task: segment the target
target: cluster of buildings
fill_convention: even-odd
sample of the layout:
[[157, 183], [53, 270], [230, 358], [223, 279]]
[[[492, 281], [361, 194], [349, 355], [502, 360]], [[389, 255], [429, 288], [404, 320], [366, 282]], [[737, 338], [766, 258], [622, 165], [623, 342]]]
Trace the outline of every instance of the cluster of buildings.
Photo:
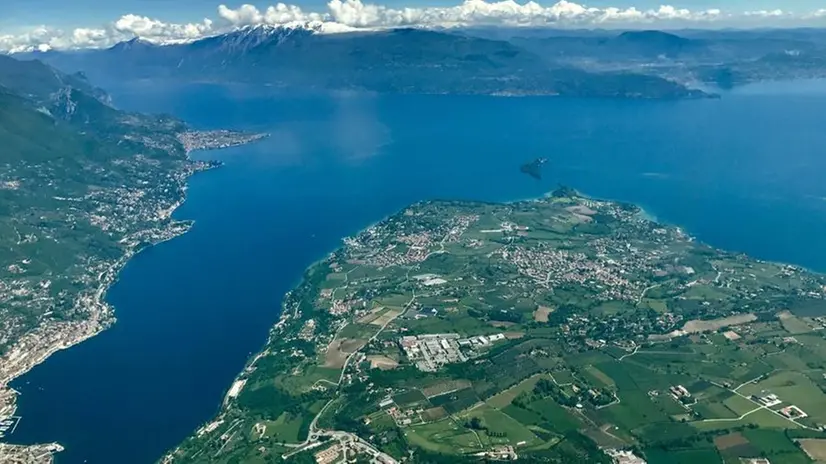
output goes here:
[[250, 143], [259, 140], [268, 136], [268, 134], [262, 133], [251, 134], [227, 130], [213, 130], [211, 131], [189, 131], [178, 134], [177, 138], [187, 152], [202, 149], [214, 149], [225, 148]]
[[343, 239], [351, 262], [382, 268], [391, 266], [410, 265], [424, 261], [440, 245], [459, 242], [463, 234], [468, 227], [479, 219], [479, 215], [458, 215], [445, 218], [443, 223], [437, 225], [416, 223], [418, 217], [423, 216], [422, 212], [409, 208], [404, 214], [404, 218], [390, 218], [365, 230], [357, 236]]
[[40, 445], [35, 445], [23, 446], [0, 443], [0, 462], [12, 464], [52, 464], [54, 461], [54, 454], [63, 451], [63, 447], [55, 443]]
[[691, 399], [691, 395], [689, 391], [685, 387], [681, 385], [670, 386], [669, 389], [670, 395], [676, 400], [681, 403], [688, 403]]
[[482, 335], [466, 338], [461, 338], [460, 334], [452, 333], [432, 334], [402, 337], [399, 342], [402, 349], [408, 358], [413, 362], [419, 370], [427, 372], [436, 372], [442, 365], [465, 362], [479, 349], [483, 349], [498, 341], [505, 340], [505, 334]]
[[[424, 407], [418, 406], [416, 408], [404, 409], [394, 406], [387, 409], [387, 413], [392, 417], [398, 426], [408, 426], [416, 422], [423, 422], [421, 415], [424, 411]], [[383, 402], [379, 404], [385, 404]]]
[[[430, 232], [421, 232], [410, 234], [403, 234], [395, 235], [395, 243], [385, 244], [388, 238], [394, 235], [387, 236], [388, 231], [373, 226], [355, 238], [348, 238], [344, 240], [348, 250], [354, 259], [353, 262], [381, 268], [395, 266], [415, 264], [424, 260], [436, 242]], [[399, 243], [406, 246], [399, 248]], [[369, 254], [363, 255], [366, 250]]]
[[303, 340], [308, 341], [312, 340], [315, 332], [316, 327], [316, 323], [314, 319], [308, 319], [304, 324], [298, 334], [298, 338]]
[[642, 458], [635, 455], [632, 451], [628, 450], [609, 449], [605, 449], [604, 452], [610, 456], [614, 464], [646, 464], [647, 462]]
[[431, 334], [433, 335], [409, 336], [401, 337], [400, 346], [409, 359], [414, 363], [419, 370], [427, 372], [435, 372], [442, 366], [446, 364], [463, 362], [469, 359], [462, 353], [458, 342], [460, 338], [459, 334]]
[[808, 417], [808, 414], [802, 410], [798, 406], [790, 405], [779, 410], [778, 412], [782, 415], [788, 418], [793, 420], [802, 419]]
[[[393, 458], [389, 455], [380, 451], [364, 440], [354, 435], [344, 432], [330, 432], [331, 437], [334, 441], [333, 445], [313, 455], [317, 464], [328, 464], [344, 462], [369, 462], [372, 464], [399, 464], [397, 460]], [[365, 456], [368, 459], [358, 459]]]
[[[801, 419], [808, 417], [808, 414], [795, 405], [790, 405], [776, 411], [788, 419], [794, 420]], [[768, 408], [776, 406], [784, 402], [775, 394], [767, 394], [763, 395], [755, 395], [751, 396], [752, 400]]]
[[[552, 287], [569, 284], [584, 286], [597, 291], [596, 297], [602, 301], [617, 300], [635, 301], [643, 290], [641, 283], [630, 281], [627, 277], [636, 266], [606, 258], [592, 258], [584, 253], [548, 248], [537, 247], [533, 248], [516, 247], [501, 251], [502, 258], [516, 266], [520, 273], [532, 278], [541, 285]], [[642, 267], [645, 261], [641, 259], [637, 266]]]
[[491, 449], [487, 451], [476, 453], [475, 456], [489, 460], [498, 461], [517, 461], [518, 456], [513, 446], [507, 445], [503, 445], [499, 446], [495, 446]]
[[770, 407], [775, 406], [783, 402], [774, 394], [769, 394], [764, 396], [753, 396], [752, 399], [762, 405], [766, 407]]
[[329, 464], [340, 461], [340, 458], [345, 451], [343, 446], [338, 444], [321, 451], [317, 452], [314, 456], [315, 460], [317, 464]]

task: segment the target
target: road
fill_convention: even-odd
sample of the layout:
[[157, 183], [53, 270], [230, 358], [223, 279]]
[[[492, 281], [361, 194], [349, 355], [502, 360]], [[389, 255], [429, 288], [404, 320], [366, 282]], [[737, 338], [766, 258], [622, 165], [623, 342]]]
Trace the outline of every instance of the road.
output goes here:
[[[335, 396], [327, 402], [315, 416], [310, 424], [307, 439], [300, 443], [283, 445], [294, 450], [282, 456], [286, 459], [293, 455], [319, 445], [318, 438], [322, 436], [339, 437], [346, 438], [355, 444], [361, 450], [387, 464], [399, 464], [394, 458], [380, 451], [369, 443], [355, 435], [344, 431], [328, 431], [320, 430], [317, 425], [319, 420], [338, 397], [341, 392], [337, 390]], [[411, 299], [405, 304], [401, 313], [384, 323], [367, 341], [362, 347], [366, 346], [375, 341], [388, 326], [396, 319], [405, 314], [415, 302], [417, 297], [415, 289], [413, 289]], [[339, 386], [343, 383], [345, 375], [352, 359], [362, 350], [359, 348], [349, 355], [345, 360], [338, 382], [326, 381], [324, 382], [332, 385]], [[427, 254], [421, 262], [425, 261], [431, 256], [447, 252], [444, 245], [449, 235], [445, 235], [439, 242], [440, 248]], [[347, 286], [349, 279], [349, 273], [355, 270], [358, 266], [345, 273], [344, 284], [334, 289], [332, 295], [333, 299], [338, 290]], [[411, 271], [418, 268], [418, 263], [407, 270], [405, 284], [409, 283]]]
[[[385, 462], [390, 463], [398, 463], [393, 458], [382, 453], [356, 436], [343, 431], [320, 431], [317, 426], [319, 420], [327, 409], [333, 404], [338, 397], [339, 393], [337, 390], [335, 397], [326, 403], [319, 412], [313, 419], [309, 427], [307, 439], [303, 442], [296, 444], [284, 444], [285, 447], [296, 448], [283, 456], [285, 459], [304, 450], [317, 442], [318, 436], [326, 436], [329, 434], [342, 434], [351, 435], [364, 445], [375, 451], [374, 457], [379, 454], [386, 456]], [[406, 313], [416, 300], [417, 296], [414, 288], [411, 299], [405, 305], [402, 312], [382, 325], [377, 331], [362, 347], [366, 346], [372, 342], [398, 317]], [[347, 357], [343, 366], [338, 382], [325, 381], [331, 385], [340, 386], [342, 383], [348, 367], [352, 358], [360, 352], [359, 348]], [[409, 273], [412, 268], [408, 270], [406, 283], [409, 280]]]

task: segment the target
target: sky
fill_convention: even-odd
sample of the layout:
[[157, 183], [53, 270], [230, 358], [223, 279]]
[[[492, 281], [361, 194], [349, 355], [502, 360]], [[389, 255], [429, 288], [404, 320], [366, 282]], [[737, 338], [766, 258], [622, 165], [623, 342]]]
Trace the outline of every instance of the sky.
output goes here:
[[676, 0], [672, 2], [657, 0], [404, 0], [295, 0], [291, 3], [264, 2], [223, 4], [216, 0], [3, 0], [0, 18], [0, 52], [56, 49], [99, 48], [136, 37], [157, 43], [190, 41], [242, 27], [262, 24], [279, 25], [295, 25], [310, 22], [321, 24], [325, 33], [405, 27], [518, 26], [565, 28], [651, 28], [670, 29], [692, 27], [714, 28], [731, 27], [745, 28], [764, 27], [826, 27], [826, 0]]

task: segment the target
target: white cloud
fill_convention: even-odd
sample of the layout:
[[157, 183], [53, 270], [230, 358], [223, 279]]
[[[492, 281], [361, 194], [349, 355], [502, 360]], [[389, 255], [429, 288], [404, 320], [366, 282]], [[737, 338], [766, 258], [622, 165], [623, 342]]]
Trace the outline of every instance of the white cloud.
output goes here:
[[18, 33], [0, 33], [0, 51], [17, 52], [31, 50], [90, 48], [106, 47], [136, 37], [156, 43], [174, 43], [191, 41], [242, 27], [264, 25], [301, 26], [310, 23], [317, 31], [330, 33], [356, 30], [406, 27], [507, 26], [592, 27], [640, 27], [763, 26], [825, 25], [826, 9], [796, 14], [778, 9], [740, 12], [723, 11], [719, 9], [693, 10], [666, 5], [650, 9], [607, 7], [597, 8], [567, 0], [560, 0], [553, 4], [542, 5], [532, 0], [524, 4], [511, 0], [465, 0], [461, 4], [445, 7], [417, 7], [397, 8], [355, 0], [330, 0], [324, 12], [309, 12], [295, 5], [278, 3], [262, 10], [252, 4], [243, 4], [235, 8], [221, 4], [218, 8], [216, 22], [208, 19], [192, 23], [171, 23], [135, 14], [127, 14], [108, 24], [95, 28], [79, 28], [68, 31], [41, 26]]
[[647, 23], [662, 20], [675, 20], [696, 21], [712, 19], [720, 15], [720, 10], [710, 10], [697, 12], [666, 6], [651, 10], [639, 10], [635, 8], [592, 8], [564, 0], [547, 7], [532, 1], [522, 4], [509, 0], [490, 2], [482, 0], [466, 0], [462, 4], [452, 7], [408, 8], [399, 10], [376, 5], [365, 4], [360, 0], [331, 0], [328, 4], [330, 18], [335, 22], [355, 27], [444, 26], [496, 25], [513, 26], [596, 26], [611, 23]]
[[744, 15], [749, 17], [772, 18], [781, 17], [787, 14], [783, 10], [779, 9], [773, 10], [765, 10], [749, 11], [744, 13]]
[[245, 4], [235, 9], [230, 8], [223, 4], [218, 7], [218, 14], [220, 18], [234, 26], [239, 27], [264, 24], [277, 25], [298, 22], [323, 21], [325, 15], [317, 13], [306, 13], [298, 6], [279, 3], [273, 6], [270, 6], [263, 12], [253, 5]]
[[0, 51], [6, 51], [11, 53], [35, 50], [95, 48], [107, 47], [119, 42], [137, 37], [156, 43], [176, 43], [197, 40], [213, 33], [212, 20], [204, 19], [202, 23], [188, 23], [184, 24], [168, 23], [142, 16], [128, 14], [101, 28], [78, 28], [68, 31], [41, 26], [19, 34], [0, 34]]
[[212, 20], [205, 19], [200, 23], [174, 24], [168, 23], [142, 16], [130, 14], [123, 16], [112, 24], [112, 28], [116, 32], [127, 36], [140, 37], [148, 40], [167, 41], [181, 41], [194, 40], [202, 37], [212, 32]]

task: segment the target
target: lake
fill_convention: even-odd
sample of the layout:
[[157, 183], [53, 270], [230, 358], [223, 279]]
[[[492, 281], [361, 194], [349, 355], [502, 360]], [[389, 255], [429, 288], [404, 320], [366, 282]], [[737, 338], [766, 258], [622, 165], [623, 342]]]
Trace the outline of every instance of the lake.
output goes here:
[[[440, 96], [382, 96], [351, 94], [287, 96], [265, 88], [225, 87], [203, 85], [173, 88], [147, 83], [112, 90], [117, 104], [124, 109], [173, 113], [199, 128], [228, 128], [270, 132], [273, 136], [258, 144], [195, 155], [226, 162], [224, 167], [191, 178], [187, 200], [175, 217], [196, 220], [190, 233], [145, 251], [129, 263], [107, 296], [119, 317], [116, 326], [87, 342], [57, 354], [12, 384], [19, 391], [22, 420], [11, 441], [22, 443], [57, 441], [66, 446], [57, 463], [145, 463], [154, 461], [216, 413], [225, 392], [250, 355], [263, 346], [269, 328], [278, 318], [282, 295], [297, 283], [306, 267], [338, 246], [341, 239], [415, 201], [440, 198], [506, 201], [539, 196], [563, 183], [590, 195], [637, 203], [662, 221], [677, 224], [715, 246], [826, 271], [826, 155], [826, 83], [811, 82], [802, 93], [798, 85], [767, 84], [740, 89], [718, 100], [650, 101]], [[541, 182], [522, 174], [519, 165], [540, 156], [549, 158]]]

